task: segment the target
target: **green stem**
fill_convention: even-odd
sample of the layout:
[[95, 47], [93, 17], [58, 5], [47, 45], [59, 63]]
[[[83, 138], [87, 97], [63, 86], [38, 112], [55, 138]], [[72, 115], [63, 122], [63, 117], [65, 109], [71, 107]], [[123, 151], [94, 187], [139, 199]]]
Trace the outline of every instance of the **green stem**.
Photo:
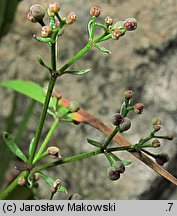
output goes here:
[[125, 99], [125, 100], [122, 105], [120, 110], [120, 114], [124, 117], [126, 117], [129, 111], [128, 107], [129, 107], [130, 100], [129, 99]]
[[46, 68], [51, 74], [52, 70], [49, 65], [45, 63], [41, 57], [39, 57], [38, 60], [39, 64], [45, 68]]
[[55, 83], [58, 75], [56, 72], [56, 53], [57, 53], [56, 49], [56, 45], [57, 44], [53, 43], [51, 45], [51, 62], [52, 72], [49, 83], [46, 96], [45, 99], [42, 110], [39, 120], [35, 135], [33, 144], [31, 150], [31, 152], [29, 160], [28, 165], [31, 166], [34, 158], [34, 156], [36, 152], [41, 135], [44, 124], [44, 123], [46, 116], [50, 100]]
[[91, 49], [92, 46], [90, 42], [89, 41], [83, 49], [82, 49], [74, 56], [63, 66], [59, 69], [58, 74], [60, 75], [64, 74], [62, 73], [75, 62], [82, 56], [90, 49]]
[[94, 156], [99, 154], [102, 153], [100, 149], [96, 150], [95, 150], [79, 154], [73, 156], [67, 157], [63, 159], [61, 159], [57, 161], [51, 162], [53, 163], [46, 164], [39, 166], [35, 167], [32, 171], [33, 173], [38, 172], [45, 169], [59, 165], [67, 163], [69, 163], [82, 159]]
[[55, 14], [57, 18], [60, 23], [60, 25], [63, 24], [65, 24], [65, 20], [62, 19], [58, 13]]
[[93, 41], [95, 33], [95, 27], [96, 17], [94, 16], [92, 16], [92, 21], [91, 26], [92, 24], [92, 29], [90, 37], [91, 40]]
[[57, 78], [56, 74], [55, 76], [51, 76], [51, 77], [48, 88], [47, 93], [45, 99], [45, 100], [42, 111], [40, 116], [38, 125], [34, 139], [33, 146], [32, 144], [31, 154], [29, 160], [29, 165], [32, 165], [32, 162], [38, 145], [42, 131], [44, 123], [46, 117], [47, 111], [49, 104], [52, 93], [55, 83], [55, 82]]
[[142, 150], [143, 152], [144, 148], [148, 148], [153, 147], [152, 144], [138, 145], [140, 144], [132, 144], [134, 145], [127, 146], [115, 147], [109, 148], [106, 150], [107, 152], [120, 151], [125, 151], [123, 150], [131, 151], [135, 151]]
[[94, 43], [93, 42], [91, 42], [89, 41], [83, 49], [82, 49], [74, 56], [63, 66], [58, 70], [58, 75], [60, 75], [64, 74], [64, 71], [68, 68], [82, 56], [92, 48], [93, 44], [95, 43], [97, 43], [108, 34], [106, 32], [104, 33], [96, 39], [95, 38]]
[[126, 146], [114, 147], [106, 149], [107, 152], [122, 151], [127, 150], [127, 151], [134, 150], [134, 145], [129, 145], [131, 146]]
[[93, 41], [95, 42], [93, 43], [97, 43], [101, 41], [107, 34], [107, 32], [105, 32]]
[[118, 130], [118, 129], [116, 126], [115, 128], [106, 140], [102, 147], [103, 150], [106, 149], [109, 144], [112, 140], [115, 135], [117, 134]]
[[39, 160], [39, 159], [41, 156], [47, 145], [53, 134], [59, 123], [59, 119], [57, 118], [52, 125], [47, 135], [48, 136], [46, 136], [44, 141], [40, 147], [39, 150], [36, 155], [33, 161], [33, 164], [37, 163]]
[[[73, 156], [67, 157], [63, 159], [61, 159], [57, 161], [51, 162], [53, 163], [46, 164], [39, 166], [35, 167], [32, 171], [33, 173], [38, 172], [45, 169], [53, 167], [59, 165], [67, 163], [69, 163], [79, 160], [87, 158], [101, 154], [105, 154], [104, 153], [101, 149], [96, 149], [98, 150], [95, 150], [83, 153], [78, 154]], [[122, 146], [120, 147], [116, 147], [107, 149], [106, 151], [109, 152], [117, 151], [121, 151], [128, 150], [126, 151], [134, 150], [134, 146]]]
[[[31, 176], [36, 172], [59, 165], [67, 163], [70, 163], [79, 160], [87, 158], [101, 154], [105, 154], [104, 153], [101, 149], [97, 149], [92, 151], [87, 152], [72, 156], [61, 159], [57, 161], [51, 162], [53, 163], [46, 164], [39, 166], [37, 166], [31, 171], [30, 176]], [[5, 199], [8, 195], [9, 193], [13, 191], [14, 188], [18, 185], [18, 181], [19, 177], [27, 177], [28, 173], [24, 171], [7, 187], [1, 194], [0, 192], [0, 199]], [[124, 146], [109, 148], [106, 150], [107, 152], [122, 151], [126, 150], [128, 151], [135, 150], [134, 145], [130, 145], [132, 146]], [[143, 149], [142, 151], [146, 152], [146, 153], [148, 152]]]
[[106, 41], [107, 40], [111, 38], [112, 38], [112, 34], [107, 34], [105, 37], [100, 40], [100, 42]]
[[56, 55], [57, 57], [56, 43], [52, 43], [51, 46], [51, 65], [53, 72], [56, 71], [56, 62], [57, 60]]
[[168, 136], [162, 136], [154, 135], [153, 138], [163, 139], [167, 139], [168, 140], [169, 139]]
[[106, 31], [107, 31], [107, 27], [103, 24], [101, 23], [95, 22], [95, 25], [102, 28]]
[[140, 139], [139, 144], [142, 145], [153, 138], [154, 138], [154, 135], [151, 133], [148, 137]]
[[43, 152], [41, 155], [40, 155], [38, 159], [35, 163], [36, 163], [42, 159], [48, 156], [48, 151]]
[[111, 156], [106, 150], [104, 153], [108, 160], [111, 166], [115, 165], [114, 164], [114, 161]]
[[121, 161], [120, 157], [119, 159], [118, 156], [114, 154], [111, 152], [109, 153], [113, 160], [117, 161]]
[[0, 193], [0, 200], [5, 200], [11, 192], [15, 189], [18, 184], [18, 182], [19, 178], [24, 177], [25, 178], [28, 174], [28, 172], [26, 171], [24, 171], [20, 173], [18, 177], [16, 177], [14, 181], [4, 190]]
[[55, 18], [53, 17], [49, 17], [50, 21], [50, 26], [53, 30], [53, 28], [55, 24]]

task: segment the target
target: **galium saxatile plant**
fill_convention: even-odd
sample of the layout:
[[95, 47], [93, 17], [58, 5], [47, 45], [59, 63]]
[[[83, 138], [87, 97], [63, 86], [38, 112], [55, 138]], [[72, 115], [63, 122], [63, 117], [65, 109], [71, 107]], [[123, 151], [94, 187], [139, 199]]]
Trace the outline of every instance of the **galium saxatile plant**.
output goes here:
[[[72, 11], [64, 17], [61, 17], [60, 12], [62, 6], [57, 2], [51, 2], [46, 10], [39, 4], [35, 4], [31, 6], [27, 15], [27, 19], [31, 22], [39, 26], [39, 33], [32, 37], [41, 44], [48, 44], [50, 51], [50, 63], [46, 63], [42, 57], [38, 57], [39, 64], [47, 70], [50, 77], [46, 93], [41, 86], [33, 82], [27, 82], [20, 80], [10, 80], [0, 83], [0, 86], [12, 89], [25, 95], [42, 104], [42, 108], [37, 127], [34, 136], [28, 145], [28, 156], [20, 148], [16, 138], [7, 131], [3, 133], [3, 138], [6, 145], [13, 154], [20, 159], [23, 164], [23, 169], [19, 169], [19, 174], [0, 194], [0, 199], [7, 199], [10, 193], [14, 191], [17, 186], [26, 187], [31, 191], [34, 199], [39, 199], [37, 191], [39, 184], [39, 179], [42, 178], [49, 184], [49, 199], [53, 199], [54, 195], [58, 192], [62, 192], [67, 193], [67, 188], [65, 188], [65, 182], [62, 182], [58, 176], [54, 179], [44, 173], [46, 169], [97, 155], [103, 155], [109, 164], [105, 172], [105, 178], [109, 178], [112, 181], [117, 181], [127, 171], [126, 167], [131, 165], [131, 161], [127, 161], [119, 157], [117, 153], [120, 151], [128, 151], [155, 171], [173, 183], [177, 185], [177, 180], [161, 166], [169, 161], [169, 156], [165, 152], [161, 153], [151, 153], [151, 149], [161, 147], [160, 139], [169, 140], [173, 140], [173, 136], [169, 134], [165, 135], [159, 134], [161, 129], [161, 120], [157, 119], [152, 119], [152, 127], [146, 137], [142, 138], [135, 143], [131, 144], [121, 135], [123, 133], [131, 128], [131, 119], [129, 119], [129, 113], [133, 111], [135, 115], [143, 114], [144, 105], [141, 103], [132, 104], [132, 98], [134, 94], [132, 90], [125, 90], [123, 100], [118, 111], [110, 118], [113, 128], [109, 128], [100, 120], [80, 107], [76, 101], [71, 101], [65, 98], [62, 93], [54, 89], [56, 80], [65, 74], [76, 75], [83, 75], [91, 71], [91, 69], [85, 69], [71, 70], [70, 67], [93, 47], [106, 54], [112, 54], [109, 50], [103, 46], [103, 42], [110, 40], [114, 43], [118, 43], [128, 33], [137, 29], [137, 21], [133, 18], [128, 18], [122, 21], [115, 21], [109, 16], [105, 17], [104, 21], [100, 22], [98, 18], [101, 14], [101, 7], [91, 7], [90, 12], [91, 19], [88, 24], [88, 41], [86, 45], [63, 65], [58, 65], [58, 48], [57, 44], [60, 43], [60, 37], [68, 33], [64, 30], [65, 26], [71, 26], [76, 22], [78, 17], [76, 13]], [[87, 138], [87, 143], [95, 147], [94, 150], [73, 155], [66, 157], [62, 154], [62, 146], [60, 150], [57, 146], [47, 146], [54, 132], [62, 122], [74, 123], [77, 127], [78, 124], [88, 124], [99, 130], [106, 135], [104, 142], [97, 140], [93, 140], [91, 137]], [[53, 122], [46, 136], [43, 141], [41, 136], [47, 115], [51, 115]], [[49, 24], [45, 23], [44, 17], [48, 15]], [[102, 28], [102, 32], [98, 35], [97, 30]], [[114, 147], [110, 146], [112, 142], [116, 143]], [[49, 158], [49, 160], [42, 160], [45, 158]]]

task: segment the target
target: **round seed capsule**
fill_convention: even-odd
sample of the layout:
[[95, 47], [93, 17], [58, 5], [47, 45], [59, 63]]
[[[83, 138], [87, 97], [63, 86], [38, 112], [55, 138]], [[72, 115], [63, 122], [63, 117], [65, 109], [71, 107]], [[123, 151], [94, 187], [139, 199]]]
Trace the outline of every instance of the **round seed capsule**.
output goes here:
[[132, 31], [136, 29], [137, 27], [137, 23], [136, 19], [132, 18], [127, 18], [124, 22], [123, 26], [125, 27], [127, 31]]
[[108, 176], [110, 180], [114, 181], [119, 179], [120, 177], [120, 173], [116, 171], [113, 167], [109, 167], [111, 168], [108, 168], [107, 172], [107, 176]]

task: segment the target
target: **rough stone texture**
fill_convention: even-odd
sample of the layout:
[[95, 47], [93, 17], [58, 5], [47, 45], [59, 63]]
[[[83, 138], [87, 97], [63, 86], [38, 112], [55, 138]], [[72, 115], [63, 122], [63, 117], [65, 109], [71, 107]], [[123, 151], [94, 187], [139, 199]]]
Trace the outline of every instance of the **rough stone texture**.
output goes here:
[[[81, 77], [65, 75], [57, 83], [57, 87], [66, 97], [78, 101], [81, 106], [97, 116], [111, 127], [111, 117], [119, 107], [122, 100], [123, 91], [131, 88], [135, 93], [134, 103], [139, 101], [145, 105], [144, 115], [131, 115], [132, 121], [132, 129], [124, 135], [133, 143], [149, 133], [151, 125], [151, 119], [156, 116], [162, 119], [164, 123], [164, 133], [172, 133], [176, 135], [177, 107], [176, 87], [177, 75], [177, 31], [176, 27], [177, 13], [177, 1], [173, 0], [127, 1], [117, 0], [73, 1], [69, 0], [61, 1], [62, 9], [62, 16], [66, 15], [71, 11], [76, 11], [79, 17], [78, 22], [67, 28], [60, 42], [60, 55], [59, 64], [61, 65], [83, 47], [87, 40], [86, 25], [90, 18], [89, 10], [92, 5], [100, 5], [103, 11], [99, 19], [103, 20], [108, 15], [114, 18], [115, 22], [132, 16], [138, 20], [138, 30], [128, 33], [118, 41], [110, 40], [103, 45], [112, 51], [112, 55], [103, 54], [93, 49], [74, 65], [73, 68], [92, 68], [91, 72]], [[176, 188], [168, 184], [156, 195], [151, 192], [156, 190], [164, 180], [158, 177], [159, 184], [154, 184], [158, 175], [126, 152], [118, 155], [123, 159], [132, 160], [132, 165], [128, 167], [118, 182], [110, 182], [107, 178], [105, 173], [109, 165], [106, 159], [101, 156], [62, 166], [49, 171], [50, 175], [61, 179], [64, 185], [68, 188], [69, 194], [74, 193], [80, 194], [82, 199], [168, 199]], [[36, 58], [39, 54], [49, 63], [48, 46], [40, 44], [32, 39], [31, 34], [40, 32], [40, 27], [27, 21], [26, 14], [31, 4], [37, 2], [32, 0], [24, 1], [20, 3], [12, 31], [1, 41], [0, 57], [0, 80], [16, 78], [38, 82], [45, 78], [47, 84], [48, 76], [38, 64]], [[87, 126], [77, 126], [62, 124], [52, 140], [51, 144], [55, 143], [61, 150], [63, 155], [70, 155], [92, 149], [86, 142], [86, 137], [104, 141], [104, 136], [94, 129]], [[1, 116], [0, 129], [3, 130], [3, 123], [6, 119], [10, 110], [11, 92], [4, 89], [0, 93], [1, 105]], [[171, 142], [162, 141], [163, 148], [170, 154], [172, 159], [170, 166], [166, 166], [173, 174], [177, 176], [175, 165], [176, 149], [176, 139]], [[35, 110], [28, 134], [32, 137], [40, 110], [38, 106]], [[25, 105], [26, 101], [23, 96], [21, 100], [23, 106], [19, 106], [20, 110], [16, 120], [17, 126], [21, 116], [21, 111]], [[38, 3], [47, 7], [49, 0], [39, 0]], [[51, 123], [51, 118], [49, 118], [44, 131], [44, 136]], [[42, 197], [48, 192], [46, 187], [41, 187]], [[66, 199], [66, 195], [59, 195], [55, 198]], [[168, 187], [173, 189], [164, 195], [163, 190], [169, 191]], [[176, 199], [176, 195], [172, 195], [172, 199]]]

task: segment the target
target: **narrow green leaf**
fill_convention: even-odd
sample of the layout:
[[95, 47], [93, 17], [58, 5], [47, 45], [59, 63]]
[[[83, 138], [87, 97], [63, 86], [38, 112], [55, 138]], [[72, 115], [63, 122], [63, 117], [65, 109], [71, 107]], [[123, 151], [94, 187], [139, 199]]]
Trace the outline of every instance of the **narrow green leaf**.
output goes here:
[[85, 74], [91, 70], [92, 69], [84, 69], [82, 70], [72, 70], [64, 71], [63, 74], [69, 73], [67, 74], [81, 75]]
[[52, 70], [49, 65], [45, 63], [41, 57], [39, 55], [38, 60], [39, 64], [44, 67], [50, 72], [52, 72]]
[[120, 160], [124, 165], [124, 166], [128, 166], [133, 163], [130, 161], [124, 160]]
[[29, 148], [29, 153], [28, 151], [29, 154], [29, 158], [31, 156], [31, 152], [34, 141], [34, 137], [33, 137], [30, 143]]
[[53, 115], [54, 120], [56, 117], [56, 116], [54, 112], [52, 112], [49, 108], [47, 111], [48, 115], [49, 113], [52, 117]]
[[58, 192], [68, 193], [66, 188], [64, 186], [60, 186], [58, 189]]
[[92, 145], [100, 148], [102, 145], [101, 143], [91, 139], [87, 139], [88, 143], [90, 143]]
[[[43, 88], [39, 85], [35, 83], [30, 81], [14, 80], [9, 80], [0, 83], [0, 87], [4, 87], [10, 89], [11, 89], [20, 93], [33, 99], [38, 102], [42, 103], [43, 105], [45, 98], [45, 92]], [[53, 107], [52, 101], [51, 99], [49, 106], [49, 107]]]
[[59, 107], [58, 113], [59, 112], [61, 114], [63, 115], [61, 116], [68, 114], [69, 110], [68, 108], [64, 107]]
[[50, 104], [51, 106], [49, 107], [52, 107], [55, 112], [56, 110], [56, 103], [57, 101], [55, 97], [51, 97]]
[[53, 186], [53, 185], [55, 181], [54, 179], [48, 176], [42, 172], [39, 172], [40, 176], [51, 186]]
[[109, 50], [97, 43], [95, 43], [95, 47], [96, 47], [102, 52], [106, 53], [111, 54], [111, 52]]
[[93, 37], [93, 24], [92, 26], [93, 21], [91, 19], [90, 22], [88, 24], [88, 29], [89, 37], [92, 41]]
[[[0, 83], [0, 87], [5, 87], [11, 89], [29, 97], [43, 104], [45, 99], [45, 93], [43, 87], [35, 83], [30, 81], [14, 80], [11, 80], [3, 82]], [[49, 106], [49, 108], [47, 112], [55, 118], [56, 117], [54, 112], [51, 110], [57, 111], [59, 110], [54, 110], [56, 109], [57, 98], [51, 98]], [[86, 70], [74, 71], [65, 71], [65, 73], [82, 74], [86, 73], [92, 69], [84, 69]], [[68, 113], [68, 109], [64, 107], [60, 107], [59, 111], [62, 115], [66, 115]]]
[[124, 101], [121, 106], [120, 110], [120, 114], [123, 115], [125, 113], [127, 108], [126, 109], [126, 105], [125, 101]]
[[9, 133], [5, 132], [3, 134], [3, 138], [7, 146], [8, 146], [12, 153], [18, 157], [26, 163], [27, 163], [27, 159], [23, 152], [22, 152], [14, 141], [12, 137]]
[[65, 117], [60, 117], [60, 120], [63, 122], [73, 123], [73, 121], [70, 117], [64, 116]]
[[131, 161], [123, 160], [119, 158], [114, 154], [111, 152], [110, 151], [110, 155], [115, 161], [119, 161], [123, 163], [125, 167], [126, 166], [127, 166], [131, 164], [132, 162]]
[[11, 80], [3, 82], [0, 83], [0, 87], [5, 87], [11, 89], [27, 96], [41, 103], [44, 103], [45, 93], [42, 87], [35, 83], [30, 81], [14, 80]]
[[[52, 178], [46, 175], [42, 172], [39, 172], [40, 176], [51, 186], [53, 186], [55, 182], [56, 181]], [[61, 186], [60, 186], [57, 191], [60, 192], [62, 192], [67, 193], [67, 189], [65, 187]]]

